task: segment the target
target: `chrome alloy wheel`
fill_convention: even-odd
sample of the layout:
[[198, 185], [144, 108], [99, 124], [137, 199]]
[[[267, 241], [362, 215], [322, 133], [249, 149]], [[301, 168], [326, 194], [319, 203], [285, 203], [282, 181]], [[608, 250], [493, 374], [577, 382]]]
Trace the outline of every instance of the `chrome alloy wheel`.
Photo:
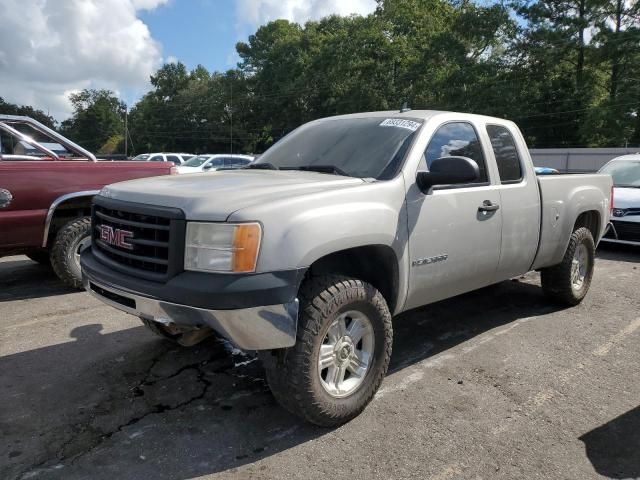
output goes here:
[[584, 283], [588, 271], [589, 263], [589, 257], [587, 247], [581, 243], [576, 249], [572, 260], [571, 273], [571, 282], [573, 289], [577, 291], [581, 289]]
[[357, 311], [348, 311], [339, 315], [330, 326], [320, 347], [317, 363], [320, 380], [325, 391], [335, 398], [344, 397], [355, 391], [362, 383], [368, 371], [372, 361], [375, 345], [375, 338], [372, 324], [370, 320], [364, 313]]

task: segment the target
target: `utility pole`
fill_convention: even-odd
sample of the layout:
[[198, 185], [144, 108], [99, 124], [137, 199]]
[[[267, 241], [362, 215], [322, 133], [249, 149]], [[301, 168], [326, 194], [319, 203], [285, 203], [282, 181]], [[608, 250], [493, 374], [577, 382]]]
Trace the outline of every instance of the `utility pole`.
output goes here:
[[233, 154], [233, 78], [231, 78], [230, 93], [230, 154]]
[[126, 104], [125, 105], [125, 128], [124, 137], [125, 143], [124, 148], [125, 152], [125, 156], [128, 157], [128, 108]]

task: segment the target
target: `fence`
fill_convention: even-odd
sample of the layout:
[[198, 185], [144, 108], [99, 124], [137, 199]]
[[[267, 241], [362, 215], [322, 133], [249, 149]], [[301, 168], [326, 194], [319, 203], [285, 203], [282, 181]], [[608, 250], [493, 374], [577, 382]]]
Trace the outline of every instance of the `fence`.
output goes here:
[[570, 173], [593, 172], [598, 170], [606, 163], [610, 160], [616, 157], [627, 154], [638, 153], [639, 148], [571, 148], [569, 149], [531, 149], [530, 152], [534, 165], [540, 167], [549, 167], [554, 168], [564, 173]]

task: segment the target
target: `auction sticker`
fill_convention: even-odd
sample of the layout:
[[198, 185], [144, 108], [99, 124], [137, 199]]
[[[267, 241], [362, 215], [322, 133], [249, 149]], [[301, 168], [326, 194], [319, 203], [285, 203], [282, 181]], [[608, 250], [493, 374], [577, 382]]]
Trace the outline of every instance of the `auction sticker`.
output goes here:
[[404, 119], [390, 118], [385, 120], [379, 124], [379, 126], [388, 127], [395, 127], [404, 128], [413, 131], [415, 131], [422, 125], [418, 122]]

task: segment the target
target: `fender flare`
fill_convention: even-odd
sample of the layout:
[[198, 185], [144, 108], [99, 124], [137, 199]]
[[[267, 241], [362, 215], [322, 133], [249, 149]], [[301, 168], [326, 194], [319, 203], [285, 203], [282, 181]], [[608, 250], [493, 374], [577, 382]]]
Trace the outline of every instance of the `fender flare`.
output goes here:
[[47, 247], [50, 225], [57, 207], [66, 201], [71, 199], [83, 197], [92, 197], [98, 194], [100, 190], [86, 190], [88, 191], [83, 191], [68, 193], [61, 196], [55, 199], [52, 203], [48, 210], [45, 220], [44, 231], [42, 245], [43, 249]]

